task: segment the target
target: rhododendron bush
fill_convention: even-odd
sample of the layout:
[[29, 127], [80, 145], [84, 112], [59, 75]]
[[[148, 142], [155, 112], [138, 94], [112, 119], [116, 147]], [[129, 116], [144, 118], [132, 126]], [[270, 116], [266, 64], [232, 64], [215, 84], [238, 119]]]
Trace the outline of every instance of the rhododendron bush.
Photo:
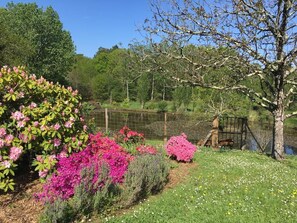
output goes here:
[[109, 175], [115, 184], [123, 182], [124, 175], [127, 171], [128, 165], [132, 158], [132, 156], [125, 152], [123, 148], [114, 141], [106, 137], [102, 137], [101, 132], [96, 135], [90, 135], [90, 142], [86, 148], [79, 152], [71, 154], [69, 157], [60, 157], [57, 166], [57, 172], [52, 175], [44, 186], [44, 190], [39, 196], [40, 199], [44, 201], [52, 201], [58, 198], [63, 199], [67, 199], [74, 195], [75, 189], [82, 181], [81, 175], [82, 169], [90, 172], [94, 172], [92, 181], [93, 185], [91, 185], [92, 190], [97, 191], [100, 187], [104, 185], [104, 179], [98, 182], [100, 173], [102, 169], [102, 165], [106, 164], [109, 169]]
[[169, 139], [165, 147], [167, 154], [168, 155], [173, 158], [174, 158], [178, 161], [190, 162], [193, 159], [195, 151], [196, 151], [196, 146], [191, 143], [187, 140], [187, 136], [184, 133], [179, 136], [174, 136]]
[[64, 157], [73, 152], [82, 149], [88, 138], [87, 129], [81, 113], [81, 108], [80, 97], [77, 91], [73, 91], [70, 87], [66, 88], [58, 84], [46, 81], [44, 78], [38, 78], [34, 75], [29, 75], [20, 67], [11, 69], [7, 67], [3, 67], [0, 71], [0, 189], [4, 190], [13, 189], [14, 183], [12, 177], [18, 161], [24, 154], [29, 152], [36, 158], [34, 164], [39, 172], [40, 177], [44, 177], [51, 172], [57, 161], [57, 157]]

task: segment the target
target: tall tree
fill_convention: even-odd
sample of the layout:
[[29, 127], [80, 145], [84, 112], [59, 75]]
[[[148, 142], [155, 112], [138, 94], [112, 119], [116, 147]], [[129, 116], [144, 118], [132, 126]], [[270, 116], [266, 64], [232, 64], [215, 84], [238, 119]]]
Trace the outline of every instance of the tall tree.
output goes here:
[[[279, 160], [284, 158], [284, 139], [283, 134], [284, 120], [297, 114], [288, 110], [289, 106], [295, 101], [294, 96], [297, 92], [297, 62], [296, 58], [297, 54], [297, 2], [293, 0], [229, 0], [223, 1], [183, 0], [152, 0], [152, 10], [154, 14], [152, 19], [146, 21], [145, 28], [151, 36], [151, 40], [156, 39], [152, 37], [156, 34], [164, 41], [176, 46], [176, 50], [170, 52], [160, 49], [169, 59], [174, 60], [184, 61], [193, 67], [193, 69], [183, 69], [183, 76], [174, 76], [179, 80], [193, 85], [218, 89], [231, 89], [245, 94], [253, 101], [270, 112], [274, 119], [273, 133], [274, 137], [273, 157]], [[200, 60], [195, 60], [182, 50], [190, 43], [198, 45], [208, 45], [217, 49], [217, 56], [215, 57], [206, 51], [199, 56]], [[220, 77], [220, 82], [215, 76], [209, 77], [207, 72], [211, 69], [216, 69], [227, 65], [233, 73]], [[235, 53], [230, 53], [231, 48]]]
[[[112, 100], [121, 101], [124, 96], [124, 90], [126, 86], [126, 76], [127, 72], [126, 59], [128, 57], [126, 49], [122, 49], [117, 46], [115, 46], [110, 49], [100, 48], [99, 49], [94, 58], [99, 77], [94, 78], [99, 83], [94, 83], [94, 87], [99, 89], [94, 91], [103, 91], [103, 89], [106, 89], [110, 102], [114, 101]], [[106, 99], [106, 94], [101, 94], [100, 98], [96, 97], [99, 99]]]
[[149, 97], [149, 90], [150, 90], [148, 74], [145, 73], [138, 79], [137, 84], [137, 96], [141, 104], [141, 108], [143, 109], [146, 102], [148, 101]]
[[79, 54], [75, 56], [75, 63], [72, 69], [68, 74], [67, 79], [70, 83], [73, 88], [78, 90], [84, 99], [88, 99], [92, 98], [93, 94], [92, 89], [92, 82], [94, 79], [98, 74], [97, 70], [95, 68], [95, 63], [93, 59], [86, 57], [81, 54]]
[[6, 23], [4, 19], [3, 18], [2, 13], [6, 13], [4, 9], [0, 9], [0, 28], [1, 32], [0, 39], [0, 66], [9, 65], [7, 66], [12, 66], [27, 65], [27, 57], [33, 53], [29, 42], [22, 37], [15, 34]]
[[34, 73], [38, 76], [43, 76], [51, 81], [58, 82], [62, 84], [66, 84], [66, 74], [70, 71], [74, 61], [75, 49], [69, 32], [65, 31], [57, 13], [56, 13], [52, 7], [49, 7], [44, 10], [33, 3], [24, 4], [20, 3], [19, 4], [9, 3], [1, 15], [1, 20], [3, 19], [12, 32], [21, 38], [25, 39], [29, 43], [33, 53], [28, 55], [24, 62], [28, 67], [31, 73]]

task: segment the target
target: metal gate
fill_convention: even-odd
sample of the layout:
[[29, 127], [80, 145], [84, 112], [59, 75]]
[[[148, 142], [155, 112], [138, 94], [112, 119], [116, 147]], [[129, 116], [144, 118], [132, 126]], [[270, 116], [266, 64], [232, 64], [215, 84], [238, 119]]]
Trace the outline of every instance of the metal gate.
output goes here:
[[236, 148], [244, 149], [245, 146], [247, 142], [247, 131], [248, 129], [247, 118], [239, 117], [233, 117], [223, 116], [219, 118], [219, 124], [218, 139], [221, 144], [224, 145], [224, 142], [233, 142], [233, 147]]

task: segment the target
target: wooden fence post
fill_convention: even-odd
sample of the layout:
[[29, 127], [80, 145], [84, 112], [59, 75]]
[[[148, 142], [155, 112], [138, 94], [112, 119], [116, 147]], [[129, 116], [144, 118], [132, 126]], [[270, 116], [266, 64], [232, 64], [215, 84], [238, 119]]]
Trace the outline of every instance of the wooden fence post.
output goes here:
[[163, 132], [164, 138], [164, 146], [167, 142], [167, 114], [165, 111], [164, 116], [164, 134]]
[[105, 122], [106, 134], [108, 131], [108, 110], [109, 109], [105, 108]]
[[212, 125], [211, 138], [211, 146], [214, 148], [218, 148], [218, 136], [219, 122], [219, 118], [217, 115], [215, 116], [214, 117]]

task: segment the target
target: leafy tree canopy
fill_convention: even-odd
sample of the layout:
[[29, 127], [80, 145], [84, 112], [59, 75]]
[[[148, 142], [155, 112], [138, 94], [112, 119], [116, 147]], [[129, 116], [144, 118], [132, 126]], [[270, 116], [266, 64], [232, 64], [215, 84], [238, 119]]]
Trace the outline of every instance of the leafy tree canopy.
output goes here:
[[44, 10], [38, 7], [35, 3], [20, 4], [9, 3], [4, 10], [2, 8], [0, 15], [0, 21], [5, 21], [9, 33], [13, 33], [17, 38], [15, 37], [17, 44], [20, 41], [25, 41], [29, 47], [32, 53], [27, 54], [26, 59], [21, 56], [17, 60], [7, 59], [8, 63], [9, 61], [19, 63], [15, 65], [24, 64], [27, 66], [31, 73], [34, 73], [38, 76], [43, 76], [50, 81], [59, 82], [62, 84], [67, 84], [66, 77], [67, 73], [71, 68], [74, 62], [75, 48], [69, 32], [65, 31], [57, 13], [52, 7], [49, 7]]

